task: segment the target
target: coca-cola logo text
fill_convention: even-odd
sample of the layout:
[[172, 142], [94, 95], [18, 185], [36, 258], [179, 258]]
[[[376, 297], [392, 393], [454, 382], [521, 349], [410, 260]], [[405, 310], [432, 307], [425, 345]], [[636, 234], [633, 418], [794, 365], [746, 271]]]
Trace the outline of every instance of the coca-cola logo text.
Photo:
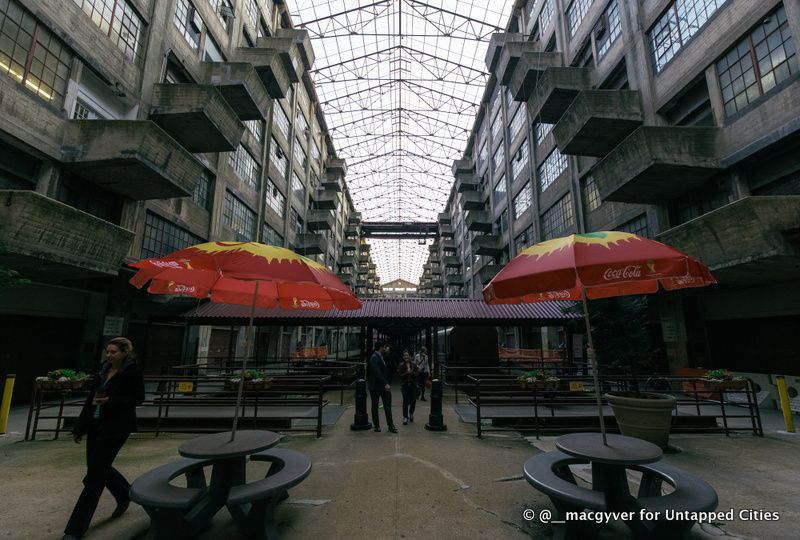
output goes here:
[[162, 268], [182, 268], [178, 262], [172, 261], [166, 261], [154, 260], [150, 262], [154, 266]]
[[317, 301], [300, 300], [299, 303], [301, 308], [319, 308], [320, 306], [319, 302]]
[[179, 284], [173, 288], [173, 292], [176, 293], [193, 293], [197, 290], [195, 286], [190, 286]]
[[640, 278], [642, 274], [641, 269], [641, 265], [629, 265], [623, 268], [607, 268], [603, 274], [604, 280], [608, 281], [622, 279], [631, 279]]
[[559, 291], [550, 291], [545, 294], [548, 299], [569, 299], [570, 295], [569, 291], [565, 290]]

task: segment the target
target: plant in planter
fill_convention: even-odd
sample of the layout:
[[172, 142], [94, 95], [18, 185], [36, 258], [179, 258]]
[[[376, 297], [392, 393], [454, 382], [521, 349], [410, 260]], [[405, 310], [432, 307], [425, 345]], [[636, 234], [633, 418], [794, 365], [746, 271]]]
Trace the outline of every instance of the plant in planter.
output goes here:
[[710, 390], [714, 391], [727, 390], [737, 390], [746, 388], [747, 380], [740, 376], [733, 376], [725, 369], [717, 369], [709, 371], [706, 375], [706, 384]]
[[36, 383], [40, 388], [48, 390], [67, 389], [81, 390], [89, 380], [89, 376], [85, 373], [66, 368], [61, 368], [48, 372], [46, 376], [36, 378]]
[[[265, 374], [255, 369], [246, 369], [244, 375], [244, 389], [246, 390], [265, 389], [271, 387], [272, 379]], [[234, 377], [225, 382], [225, 390], [237, 390], [240, 381], [240, 377]]]
[[532, 388], [551, 390], [554, 390], [558, 388], [559, 378], [551, 375], [547, 375], [541, 370], [531, 370], [518, 376], [517, 379], [523, 389]]

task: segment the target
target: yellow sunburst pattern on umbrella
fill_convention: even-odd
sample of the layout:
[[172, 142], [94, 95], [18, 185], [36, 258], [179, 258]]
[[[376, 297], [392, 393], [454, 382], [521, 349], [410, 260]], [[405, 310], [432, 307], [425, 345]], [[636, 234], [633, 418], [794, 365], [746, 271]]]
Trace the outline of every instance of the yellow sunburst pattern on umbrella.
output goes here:
[[538, 259], [546, 256], [552, 253], [570, 248], [576, 243], [590, 245], [598, 245], [610, 249], [621, 242], [628, 242], [641, 241], [642, 239], [634, 234], [616, 231], [600, 231], [591, 233], [577, 234], [545, 241], [529, 247], [521, 251], [519, 255], [526, 256], [534, 256]]

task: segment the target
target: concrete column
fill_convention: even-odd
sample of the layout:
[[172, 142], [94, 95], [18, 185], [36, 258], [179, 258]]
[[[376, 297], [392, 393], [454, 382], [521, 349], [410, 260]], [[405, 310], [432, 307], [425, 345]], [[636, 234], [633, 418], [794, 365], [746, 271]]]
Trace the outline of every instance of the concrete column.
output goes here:
[[197, 361], [200, 366], [207, 366], [208, 362], [208, 354], [212, 327], [207, 325], [203, 325], [198, 327], [197, 331], [198, 335]]
[[687, 351], [687, 333], [685, 323], [683, 305], [680, 293], [672, 293], [658, 296], [658, 302], [659, 314], [661, 319], [662, 333], [665, 344], [666, 354], [670, 373], [674, 373], [678, 368], [689, 366], [689, 361]]

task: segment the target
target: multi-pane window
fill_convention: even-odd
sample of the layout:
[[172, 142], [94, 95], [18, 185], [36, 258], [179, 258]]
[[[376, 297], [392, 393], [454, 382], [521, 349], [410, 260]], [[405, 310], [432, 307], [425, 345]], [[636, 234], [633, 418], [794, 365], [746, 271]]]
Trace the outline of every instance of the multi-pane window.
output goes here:
[[539, 26], [540, 30], [543, 34], [547, 30], [549, 25], [552, 20], [554, 11], [553, 0], [545, 0], [545, 1], [539, 16]]
[[234, 12], [231, 3], [227, 0], [207, 0], [212, 9], [219, 19], [223, 26], [227, 29], [229, 21], [233, 18]]
[[264, 130], [264, 121], [257, 119], [243, 122], [246, 127], [250, 132], [259, 142], [263, 142]]
[[273, 123], [277, 126], [279, 130], [284, 136], [288, 140], [289, 137], [290, 125], [288, 117], [281, 106], [276, 102], [273, 108]]
[[37, 24], [35, 19], [15, 1], [0, 2], [0, 25], [2, 29], [0, 36], [0, 72], [5, 73], [52, 105], [60, 106], [63, 102], [69, 71], [73, 56], [69, 49], [45, 27]]
[[245, 182], [249, 186], [253, 188], [257, 188], [260, 171], [260, 167], [255, 160], [245, 148], [240, 144], [235, 152], [228, 153], [229, 159], [229, 164], [239, 178]]
[[491, 108], [491, 114], [495, 115], [495, 116], [499, 114], [500, 110], [501, 99], [502, 95], [499, 87], [497, 87], [494, 94], [492, 103]]
[[97, 26], [105, 33], [128, 58], [137, 61], [141, 60], [141, 50], [144, 39], [144, 23], [126, 0], [73, 0], [93, 22]]
[[185, 39], [190, 46], [195, 49], [199, 47], [203, 24], [199, 14], [191, 3], [186, 0], [177, 0], [174, 23]]
[[541, 230], [543, 239], [546, 240], [561, 236], [575, 225], [574, 214], [572, 204], [572, 196], [570, 191], [550, 208], [543, 213], [541, 220]]
[[567, 157], [561, 154], [556, 147], [544, 160], [537, 170], [537, 176], [539, 180], [540, 190], [542, 193], [552, 184], [567, 167]]
[[653, 58], [656, 72], [660, 72], [681, 48], [686, 45], [708, 20], [727, 0], [675, 0], [648, 33], [648, 37]]
[[760, 96], [769, 91], [798, 71], [796, 50], [786, 18], [785, 9], [782, 5], [778, 10], [769, 16], [752, 32], [731, 50], [716, 64], [726, 115], [730, 115], [740, 111]]
[[519, 219], [530, 206], [532, 201], [532, 190], [531, 183], [527, 182], [519, 193], [513, 198], [513, 206], [514, 220]]
[[517, 134], [519, 134], [521, 130], [525, 124], [526, 116], [525, 107], [518, 107], [512, 118], [509, 128], [510, 141], [513, 141]]
[[514, 101], [512, 92], [506, 86], [505, 95], [506, 101], [506, 105], [507, 109], [511, 107]]
[[255, 0], [244, 0], [244, 7], [246, 16], [246, 20], [250, 23], [253, 29], [257, 29], [259, 25], [260, 13]]
[[552, 130], [553, 124], [546, 123], [536, 122], [534, 128], [535, 128], [536, 146], [540, 145], [544, 139], [550, 132]]
[[488, 154], [488, 147], [486, 141], [484, 141], [480, 148], [479, 154], [478, 157], [479, 163], [482, 165], [486, 161]]
[[269, 151], [270, 161], [275, 169], [280, 172], [281, 179], [285, 179], [289, 163], [285, 151], [280, 146], [274, 137], [272, 137]]
[[88, 105], [80, 99], [77, 98], [73, 115], [73, 119], [78, 120], [89, 120], [100, 119], [104, 118], [102, 114], [98, 112], [93, 108]]
[[303, 232], [304, 224], [303, 220], [295, 209], [291, 207], [290, 216], [290, 226], [291, 230], [297, 234], [302, 234]]
[[317, 141], [312, 141], [311, 148], [311, 152], [312, 160], [314, 163], [318, 163], [321, 157], [319, 148], [316, 142]]
[[283, 238], [276, 230], [264, 222], [262, 225], [262, 243], [270, 245], [282, 247], [283, 245]]
[[514, 242], [515, 253], [518, 253], [533, 243], [533, 229], [532, 225], [526, 228], [523, 232], [515, 237]]
[[307, 155], [300, 142], [299, 139], [295, 138], [295, 143], [293, 149], [293, 154], [295, 159], [297, 163], [301, 165], [301, 169], [305, 169], [307, 162]]
[[493, 169], [499, 168], [504, 162], [504, 146], [502, 140], [501, 140], [500, 144], [493, 154], [492, 161], [492, 165]]
[[508, 229], [508, 210], [506, 207], [502, 212], [498, 218], [493, 225], [493, 233], [500, 236]]
[[256, 231], [256, 213], [249, 208], [245, 203], [228, 191], [226, 191], [223, 212], [223, 221], [225, 225], [243, 237], [248, 241], [254, 240]]
[[140, 257], [147, 258], [160, 257], [169, 253], [197, 244], [204, 242], [203, 239], [149, 211], [146, 214], [143, 241]]
[[272, 180], [268, 178], [265, 193], [265, 200], [266, 206], [276, 213], [282, 219], [285, 215], [285, 206], [286, 200], [284, 195], [279, 190]]
[[512, 177], [514, 181], [516, 181], [526, 165], [528, 164], [529, 158], [529, 152], [527, 138], [525, 138], [517, 151], [514, 155], [511, 162], [512, 168]]
[[306, 132], [308, 129], [308, 123], [304, 113], [299, 106], [296, 111], [296, 131], [301, 132]]
[[649, 237], [648, 225], [645, 213], [638, 216], [617, 227], [616, 230], [638, 235], [644, 237]]
[[295, 171], [293, 171], [291, 184], [292, 186], [292, 195], [299, 200], [303, 201], [305, 197], [305, 187], [302, 181]]
[[199, 178], [192, 193], [191, 200], [195, 202], [199, 206], [207, 210], [210, 209], [212, 180], [207, 173], [202, 173]]
[[497, 113], [491, 123], [491, 128], [492, 140], [496, 140], [499, 132], [502, 125], [502, 121], [501, 114]]
[[506, 185], [505, 176], [501, 175], [499, 179], [495, 183], [493, 189], [493, 204], [496, 205], [505, 200], [506, 190]]
[[612, 0], [604, 12], [594, 30], [598, 60], [602, 58], [608, 51], [612, 43], [614, 43], [621, 33], [621, 28], [619, 12], [617, 0]]
[[590, 212], [600, 207], [601, 201], [598, 188], [594, 179], [592, 176], [588, 176], [582, 179], [583, 189], [582, 194], [584, 207], [586, 212]]
[[567, 19], [570, 33], [570, 37], [574, 36], [578, 27], [585, 17], [587, 12], [594, 0], [574, 0], [567, 9]]

